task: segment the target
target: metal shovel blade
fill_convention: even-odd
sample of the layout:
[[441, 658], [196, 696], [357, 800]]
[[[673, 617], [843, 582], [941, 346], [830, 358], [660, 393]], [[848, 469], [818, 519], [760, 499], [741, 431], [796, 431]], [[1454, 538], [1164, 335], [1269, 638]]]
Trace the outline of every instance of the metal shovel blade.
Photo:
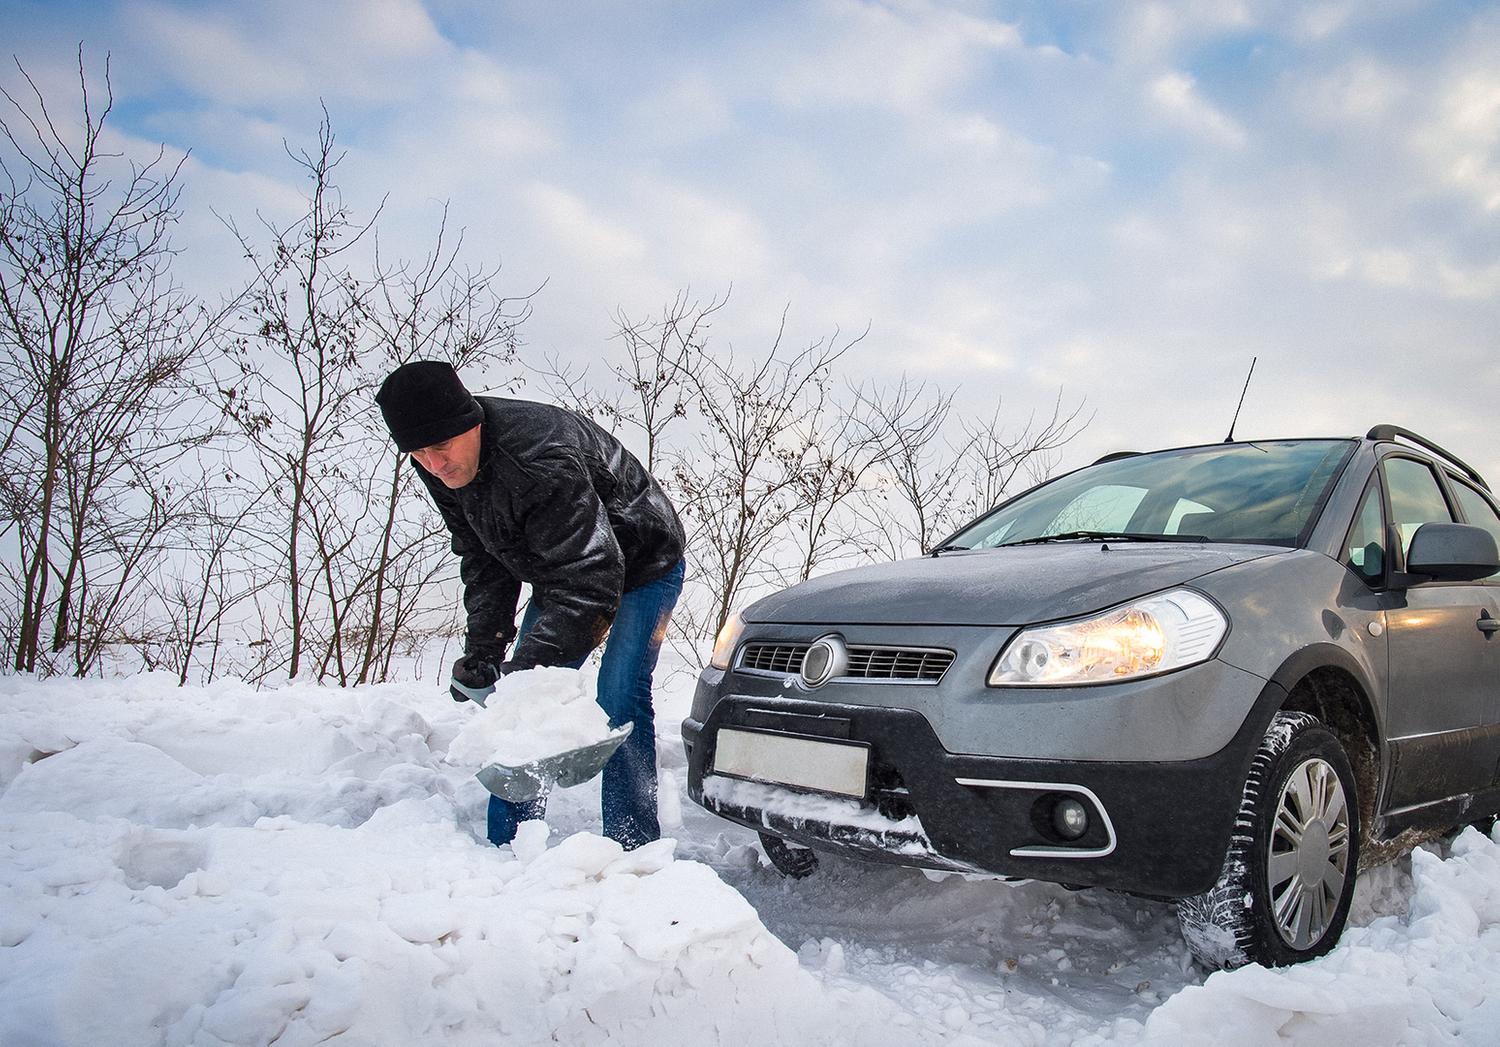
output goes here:
[[600, 773], [611, 756], [633, 729], [633, 724], [627, 723], [601, 741], [515, 766], [491, 764], [480, 769], [475, 776], [491, 794], [514, 803], [524, 802], [545, 794], [554, 784], [565, 787], [578, 785]]
[[494, 691], [496, 687], [493, 683], [481, 688], [471, 688], [453, 679], [450, 683], [450, 692], [455, 701], [471, 701], [481, 707], [487, 707], [487, 699]]

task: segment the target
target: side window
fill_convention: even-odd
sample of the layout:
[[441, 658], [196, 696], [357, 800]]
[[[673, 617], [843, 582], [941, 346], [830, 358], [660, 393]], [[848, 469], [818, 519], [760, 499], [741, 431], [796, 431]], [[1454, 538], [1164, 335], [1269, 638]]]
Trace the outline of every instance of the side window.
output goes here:
[[1183, 522], [1186, 517], [1189, 525], [1185, 533], [1195, 533], [1212, 530], [1207, 522], [1214, 512], [1209, 506], [1186, 498], [1179, 498], [1170, 515], [1167, 523], [1162, 533], [1168, 535], [1184, 533]]
[[1496, 539], [1497, 545], [1500, 545], [1500, 516], [1484, 495], [1464, 481], [1452, 478], [1452, 488], [1469, 523], [1487, 529]]
[[1100, 485], [1081, 493], [1059, 512], [1044, 533], [1058, 534], [1081, 530], [1124, 531], [1147, 493], [1145, 488], [1122, 485]]
[[1411, 540], [1420, 525], [1427, 522], [1452, 522], [1453, 518], [1432, 470], [1425, 464], [1406, 458], [1391, 457], [1385, 459], [1383, 464], [1395, 528], [1400, 541], [1403, 557], [1409, 549]]
[[974, 548], [989, 548], [998, 546], [1004, 542], [1017, 521], [1013, 519], [1002, 527], [987, 534]]
[[1346, 542], [1345, 564], [1371, 584], [1376, 584], [1383, 579], [1386, 559], [1386, 532], [1379, 485], [1372, 483], [1367, 490], [1356, 515]]

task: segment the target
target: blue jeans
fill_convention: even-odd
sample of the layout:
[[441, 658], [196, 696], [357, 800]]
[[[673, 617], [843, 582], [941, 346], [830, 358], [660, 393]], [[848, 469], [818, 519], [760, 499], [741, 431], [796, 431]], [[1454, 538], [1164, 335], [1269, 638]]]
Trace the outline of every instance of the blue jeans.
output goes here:
[[[602, 788], [602, 820], [605, 835], [631, 849], [659, 838], [654, 717], [651, 690], [653, 673], [671, 615], [682, 589], [685, 565], [681, 561], [662, 578], [624, 593], [606, 639], [598, 681], [597, 702], [607, 715], [611, 729], [630, 721], [635, 727], [604, 767]], [[540, 818], [545, 815], [545, 796], [518, 805], [493, 796], [489, 800], [487, 837], [495, 845], [507, 844], [514, 838], [519, 821]], [[523, 617], [517, 640], [530, 629], [540, 609], [534, 595]], [[568, 667], [579, 668], [585, 659], [580, 658]]]

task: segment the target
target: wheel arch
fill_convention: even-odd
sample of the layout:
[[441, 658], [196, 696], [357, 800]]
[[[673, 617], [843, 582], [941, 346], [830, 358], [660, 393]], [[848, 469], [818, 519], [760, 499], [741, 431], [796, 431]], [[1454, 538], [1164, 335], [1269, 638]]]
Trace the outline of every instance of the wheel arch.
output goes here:
[[1304, 649], [1285, 662], [1272, 679], [1287, 693], [1280, 710], [1305, 712], [1317, 717], [1340, 740], [1354, 772], [1358, 791], [1361, 833], [1367, 840], [1374, 831], [1381, 792], [1384, 785], [1382, 761], [1382, 724], [1369, 679], [1356, 661], [1339, 647], [1326, 644]]

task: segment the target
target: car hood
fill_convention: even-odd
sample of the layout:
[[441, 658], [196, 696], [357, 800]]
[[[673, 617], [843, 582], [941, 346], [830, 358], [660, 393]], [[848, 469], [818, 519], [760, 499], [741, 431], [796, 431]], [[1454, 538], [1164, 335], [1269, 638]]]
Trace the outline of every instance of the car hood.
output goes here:
[[929, 624], [1014, 626], [1078, 616], [1190, 581], [1221, 568], [1292, 550], [1264, 545], [1069, 542], [1065, 543], [963, 551], [844, 570], [817, 577], [760, 600], [745, 609], [746, 621], [771, 623], [872, 624]]

